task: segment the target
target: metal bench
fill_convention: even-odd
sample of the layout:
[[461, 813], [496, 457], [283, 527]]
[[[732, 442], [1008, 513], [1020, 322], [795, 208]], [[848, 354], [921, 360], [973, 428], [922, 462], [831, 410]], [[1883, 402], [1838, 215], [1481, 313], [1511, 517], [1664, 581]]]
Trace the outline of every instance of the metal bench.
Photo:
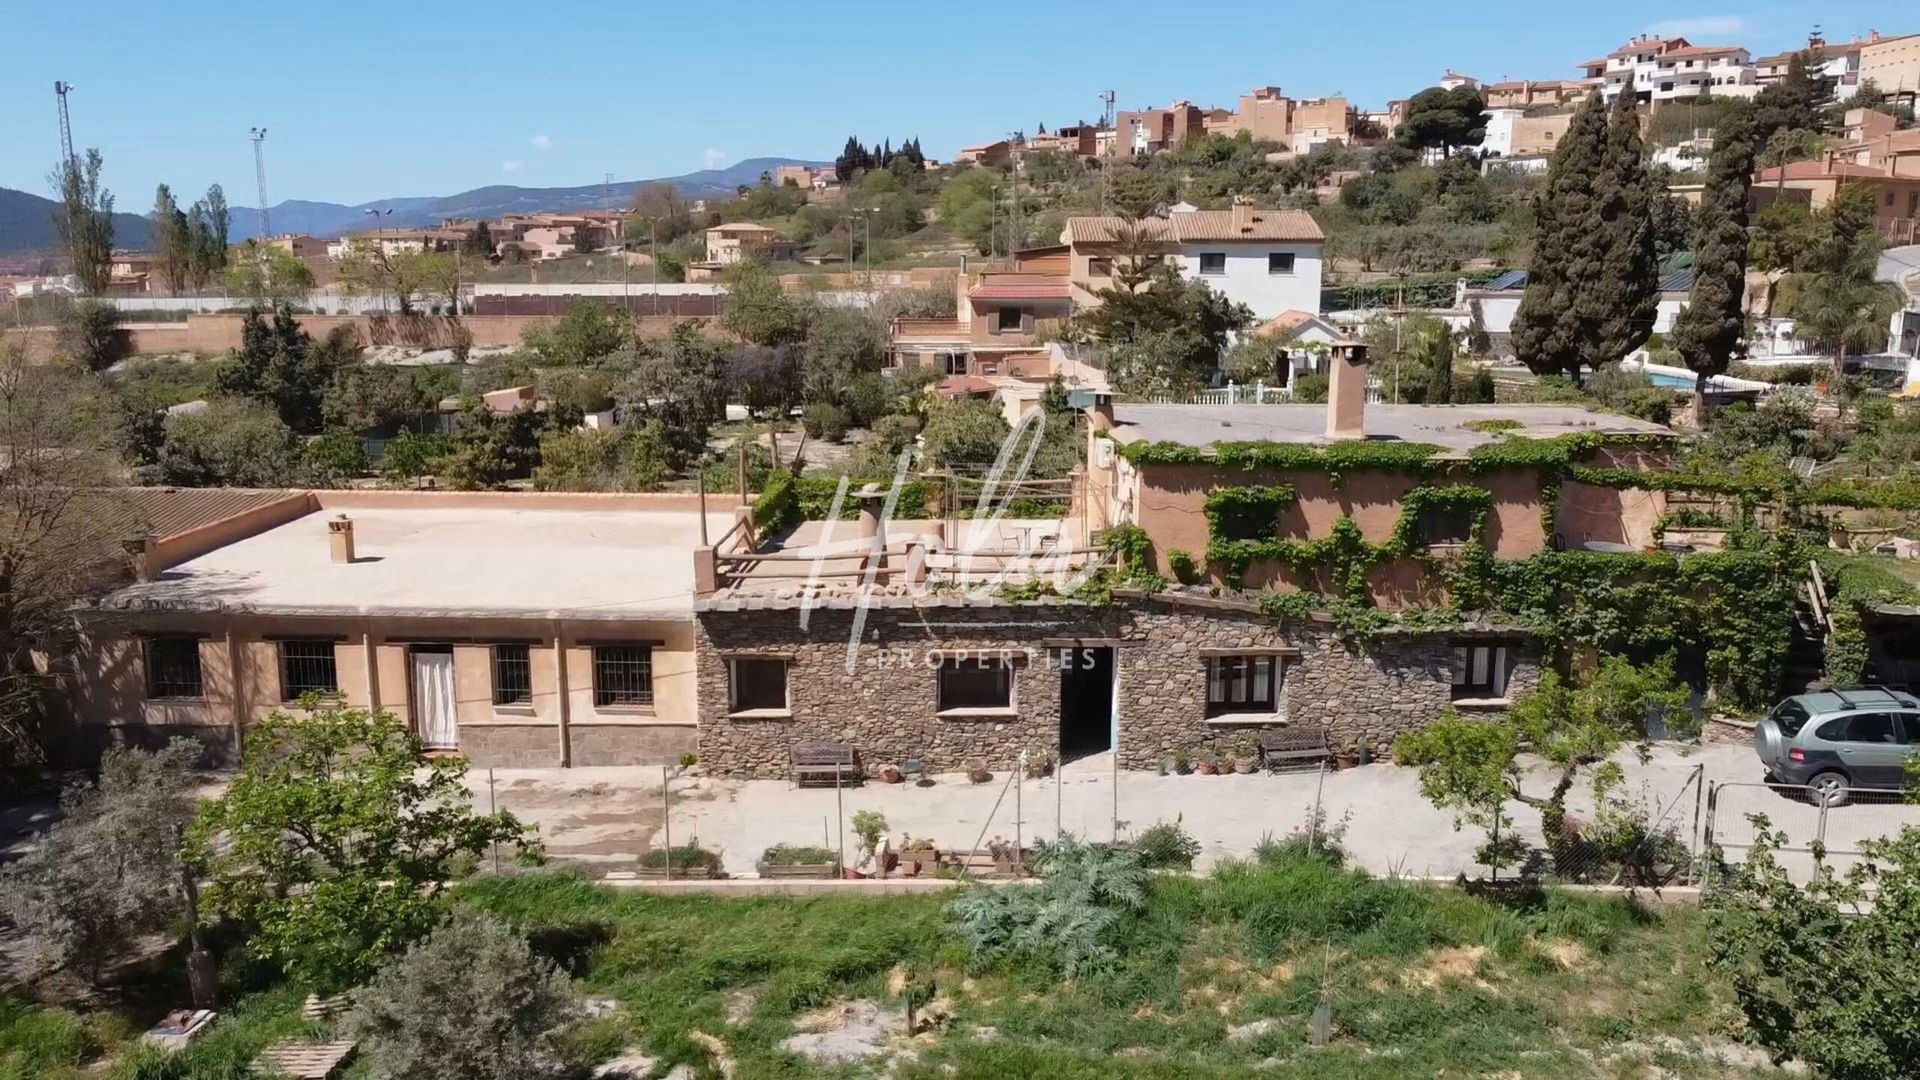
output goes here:
[[861, 777], [856, 750], [851, 744], [821, 742], [799, 742], [790, 747], [790, 763], [795, 784], [800, 785], [812, 780], [837, 784], [858, 782]]
[[1326, 728], [1320, 725], [1261, 731], [1258, 737], [1263, 765], [1269, 770], [1276, 772], [1285, 767], [1318, 765], [1328, 759], [1330, 752]]

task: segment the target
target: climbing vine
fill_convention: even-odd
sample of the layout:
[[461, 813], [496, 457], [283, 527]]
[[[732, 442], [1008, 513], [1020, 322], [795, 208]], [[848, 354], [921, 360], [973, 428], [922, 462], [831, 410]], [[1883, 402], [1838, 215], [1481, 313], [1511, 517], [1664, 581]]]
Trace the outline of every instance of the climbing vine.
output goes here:
[[1273, 535], [1279, 513], [1296, 504], [1297, 498], [1294, 487], [1282, 485], [1217, 488], [1208, 494], [1204, 504], [1204, 512], [1209, 522], [1211, 535], [1228, 539], [1255, 539]]

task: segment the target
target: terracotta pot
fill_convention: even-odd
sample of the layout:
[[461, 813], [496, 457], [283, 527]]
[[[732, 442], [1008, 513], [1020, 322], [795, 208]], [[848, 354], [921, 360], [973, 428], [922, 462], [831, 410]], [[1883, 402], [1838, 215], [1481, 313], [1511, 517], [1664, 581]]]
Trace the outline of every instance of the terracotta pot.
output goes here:
[[1337, 768], [1341, 770], [1345, 770], [1354, 768], [1358, 766], [1358, 758], [1357, 754], [1345, 753], [1335, 755], [1335, 763]]
[[1203, 762], [1195, 764], [1195, 771], [1201, 775], [1215, 775], [1219, 772], [1217, 763], [1207, 762]]
[[1244, 758], [1233, 761], [1233, 771], [1237, 774], [1247, 775], [1255, 772], [1257, 765], [1256, 759], [1250, 758]]
[[883, 768], [880, 772], [882, 781], [889, 784], [897, 784], [903, 782], [904, 778], [904, 774], [896, 767], [889, 766]]

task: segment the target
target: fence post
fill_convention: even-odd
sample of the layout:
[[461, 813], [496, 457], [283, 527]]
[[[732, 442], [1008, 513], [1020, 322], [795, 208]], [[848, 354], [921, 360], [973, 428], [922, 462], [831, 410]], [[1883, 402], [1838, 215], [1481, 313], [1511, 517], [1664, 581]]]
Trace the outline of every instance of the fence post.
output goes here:
[[1237, 403], [1237, 389], [1234, 383], [1230, 380], [1226, 386], [1226, 392], [1227, 404], [1232, 405]]
[[1830, 804], [1829, 800], [1823, 797], [1819, 799], [1820, 806], [1814, 843], [1824, 847], [1824, 836]]

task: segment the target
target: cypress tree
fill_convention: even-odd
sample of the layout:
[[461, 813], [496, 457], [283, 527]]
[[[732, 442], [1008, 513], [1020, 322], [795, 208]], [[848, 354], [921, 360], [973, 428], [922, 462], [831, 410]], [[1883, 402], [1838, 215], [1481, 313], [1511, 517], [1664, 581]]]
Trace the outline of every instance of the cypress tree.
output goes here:
[[1599, 171], [1606, 147], [1607, 119], [1601, 96], [1595, 92], [1581, 107], [1552, 156], [1546, 184], [1535, 200], [1535, 224], [1533, 250], [1525, 289], [1511, 326], [1511, 344], [1518, 358], [1537, 375], [1577, 373], [1579, 337], [1576, 302], [1576, 248], [1590, 238], [1596, 223], [1588, 219], [1593, 176]]
[[1623, 93], [1609, 120], [1603, 166], [1592, 183], [1598, 197], [1599, 228], [1594, 237], [1597, 256], [1593, 266], [1596, 272], [1576, 297], [1581, 311], [1582, 366], [1592, 368], [1619, 361], [1649, 340], [1658, 307], [1658, 261], [1652, 215], [1655, 182], [1645, 166], [1636, 105]]
[[1704, 426], [1709, 377], [1725, 372], [1734, 360], [1744, 355], [1745, 325], [1743, 305], [1748, 247], [1748, 206], [1756, 149], [1752, 113], [1743, 102], [1730, 106], [1720, 117], [1708, 165], [1708, 174], [1694, 229], [1694, 278], [1688, 305], [1676, 319], [1670, 338], [1686, 366], [1697, 375], [1693, 415], [1696, 425]]

